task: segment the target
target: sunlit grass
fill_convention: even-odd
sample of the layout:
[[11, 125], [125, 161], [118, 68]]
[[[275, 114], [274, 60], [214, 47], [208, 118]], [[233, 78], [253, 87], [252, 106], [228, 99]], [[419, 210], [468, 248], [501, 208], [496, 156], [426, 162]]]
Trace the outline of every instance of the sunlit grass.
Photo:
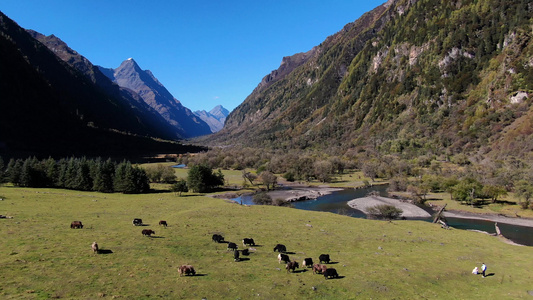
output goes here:
[[[107, 194], [61, 190], [0, 187], [0, 194], [5, 198], [0, 203], [0, 212], [15, 218], [0, 220], [2, 246], [0, 250], [0, 296], [5, 299], [46, 298], [88, 299], [117, 296], [127, 299], [151, 298], [222, 299], [279, 299], [353, 299], [357, 298], [408, 299], [424, 298], [461, 299], [490, 296], [498, 299], [526, 297], [531, 281], [529, 266], [533, 256], [531, 248], [507, 245], [495, 238], [482, 234], [458, 230], [443, 230], [438, 225], [412, 221], [385, 222], [357, 219], [333, 214], [267, 206], [243, 206], [210, 197], [189, 195], [180, 197], [168, 192], [138, 195]], [[278, 262], [272, 248], [277, 242], [286, 244], [291, 258], [300, 262], [306, 257], [317, 259], [322, 252], [330, 254], [342, 279], [328, 280], [309, 271], [289, 275]], [[234, 241], [242, 248], [241, 238], [252, 237], [259, 245], [246, 261], [235, 262], [224, 244], [212, 243], [211, 236], [214, 232], [223, 234], [227, 241]], [[200, 276], [179, 278], [176, 267], [185, 263], [194, 265]], [[486, 262], [493, 276], [484, 279], [470, 274], [471, 268]], [[114, 253], [94, 255], [89, 246], [96, 240], [101, 248]], [[156, 238], [142, 237], [141, 229], [155, 229]], [[78, 230], [68, 227], [73, 220], [83, 221], [85, 228]], [[132, 218], [141, 218], [150, 226], [138, 227], [131, 224]], [[167, 229], [157, 226], [159, 219], [170, 223]]]

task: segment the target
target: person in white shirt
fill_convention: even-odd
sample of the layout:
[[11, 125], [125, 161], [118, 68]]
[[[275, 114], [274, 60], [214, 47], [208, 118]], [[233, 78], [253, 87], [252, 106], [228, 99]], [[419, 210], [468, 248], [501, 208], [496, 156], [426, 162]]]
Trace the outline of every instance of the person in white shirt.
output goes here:
[[484, 277], [486, 277], [486, 271], [487, 267], [483, 262], [481, 267], [482, 275]]

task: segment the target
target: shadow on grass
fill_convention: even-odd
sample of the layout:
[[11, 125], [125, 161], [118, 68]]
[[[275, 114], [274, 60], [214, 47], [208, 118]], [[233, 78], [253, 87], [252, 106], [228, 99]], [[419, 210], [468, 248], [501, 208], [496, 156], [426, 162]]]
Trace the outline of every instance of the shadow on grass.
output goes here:
[[113, 252], [112, 250], [108, 249], [99, 249], [97, 253], [100, 254], [112, 254]]
[[494, 273], [490, 273], [485, 276], [486, 277], [494, 276], [496, 274]]
[[155, 239], [163, 239], [166, 237], [162, 236], [150, 236], [150, 238]]
[[168, 193], [172, 191], [169, 189], [151, 189], [147, 192], [143, 194], [157, 194]]
[[330, 264], [337, 264], [340, 262], [330, 262], [328, 263], [324, 263], [329, 265]]
[[292, 272], [290, 273], [302, 273], [307, 272], [307, 269], [303, 269], [301, 270], [295, 270]]
[[249, 258], [238, 258], [240, 259], [235, 262], [245, 261], [249, 261], [251, 259]]
[[297, 253], [293, 252], [289, 252], [287, 251], [282, 253], [287, 254], [291, 254], [292, 255]]
[[326, 279], [326, 280], [337, 279], [342, 279], [346, 277], [344, 276], [337, 276], [339, 277], [327, 278]]
[[194, 275], [191, 277], [205, 276], [209, 276], [206, 274], [200, 274], [198, 273]]

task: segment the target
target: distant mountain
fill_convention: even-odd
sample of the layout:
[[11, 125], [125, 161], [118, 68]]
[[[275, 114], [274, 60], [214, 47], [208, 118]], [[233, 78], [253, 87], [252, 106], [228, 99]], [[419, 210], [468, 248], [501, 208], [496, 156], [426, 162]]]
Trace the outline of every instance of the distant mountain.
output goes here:
[[135, 61], [131, 58], [124, 61], [118, 68], [114, 69], [99, 67], [102, 73], [120, 86], [131, 90], [138, 94], [147, 104], [158, 112], [167, 122], [171, 124], [180, 135], [187, 138], [210, 134], [211, 131], [208, 125], [180, 103], [177, 99], [173, 97], [170, 93], [154, 76], [149, 70], [142, 70]]
[[120, 101], [131, 108], [131, 112], [135, 117], [143, 122], [152, 129], [151, 134], [152, 136], [170, 139], [176, 139], [183, 138], [160, 114], [147, 104], [144, 101], [139, 95], [114, 83], [87, 59], [71, 48], [64, 42], [54, 35], [46, 36], [33, 30], [27, 30], [31, 36], [47, 46], [51, 51], [68, 64], [82, 73], [90, 79], [95, 84], [101, 88], [111, 97]]
[[220, 131], [223, 127], [226, 119], [230, 112], [221, 105], [218, 105], [210, 111], [206, 112], [205, 110], [199, 111], [195, 111], [194, 114], [208, 124], [210, 128], [213, 133]]
[[[57, 156], [85, 155], [96, 156], [123, 156], [154, 152], [166, 153], [170, 152], [177, 153], [192, 149], [175, 143], [158, 142], [148, 137], [160, 137], [157, 130], [142, 118], [140, 114], [136, 114], [131, 106], [122, 100], [109, 94], [76, 68], [70, 66], [44, 45], [35, 39], [24, 29], [0, 12], [0, 155], [20, 156], [31, 155], [46, 156], [50, 155]], [[98, 80], [96, 73], [93, 80]]]
[[533, 6], [530, 1], [514, 0], [509, 1], [491, 0], [483, 1], [389, 0], [345, 27], [306, 53], [284, 58], [279, 69], [266, 76], [253, 92], [229, 115], [222, 130], [209, 138], [209, 143], [290, 149], [312, 149], [343, 154], [369, 151], [411, 157], [419, 155], [452, 155], [458, 153], [468, 153], [481, 161], [486, 154], [503, 158], [509, 155], [527, 156], [533, 152], [533, 109], [532, 105], [533, 85], [533, 33], [531, 29]]

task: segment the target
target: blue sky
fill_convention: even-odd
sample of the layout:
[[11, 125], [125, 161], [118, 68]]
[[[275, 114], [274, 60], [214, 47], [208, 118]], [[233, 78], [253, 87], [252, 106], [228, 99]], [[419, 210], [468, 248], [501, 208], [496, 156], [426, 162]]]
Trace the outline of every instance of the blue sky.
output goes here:
[[387, 0], [350, 1], [346, 0], [309, 0], [233, 1], [161, 0], [157, 1], [119, 0], [62, 1], [54, 0], [1, 0], [0, 10], [24, 28], [35, 30], [46, 35], [54, 34], [94, 64], [112, 68], [118, 67], [121, 62], [131, 57], [144, 69], [148, 69], [185, 106], [192, 110], [210, 110], [219, 103], [231, 111], [245, 100], [265, 75], [278, 68], [283, 57], [307, 51], [364, 14]]

